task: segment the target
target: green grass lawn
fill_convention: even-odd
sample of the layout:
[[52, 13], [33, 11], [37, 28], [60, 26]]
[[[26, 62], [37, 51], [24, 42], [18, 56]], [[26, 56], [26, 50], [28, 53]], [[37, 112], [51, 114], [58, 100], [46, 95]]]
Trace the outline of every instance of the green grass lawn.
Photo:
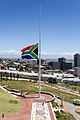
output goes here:
[[[0, 89], [0, 116], [2, 113], [7, 114], [12, 114], [20, 111], [21, 103], [18, 101], [17, 103], [16, 99], [17, 98], [15, 98], [4, 91]], [[20, 91], [21, 92], [37, 92], [38, 90], [38, 83], [28, 82], [29, 81], [11, 80], [13, 81], [7, 80], [9, 81], [2, 80], [1, 82], [0, 80], [0, 85], [6, 86], [5, 85], [10, 89], [15, 89]], [[61, 90], [56, 90], [56, 89], [49, 87], [44, 86], [46, 85], [41, 85], [41, 91], [49, 92], [55, 95], [60, 97], [65, 101], [72, 103], [73, 103], [73, 100], [77, 98], [80, 99], [80, 97], [78, 97], [75, 95], [74, 95], [60, 91]], [[61, 113], [61, 118], [58, 120], [65, 120], [63, 119], [68, 120], [76, 120], [72, 118], [74, 117], [72, 116], [68, 113], [63, 113], [62, 115]], [[55, 104], [56, 103], [53, 103], [53, 107]], [[66, 118], [70, 118], [71, 119], [66, 119]]]
[[21, 80], [23, 81], [18, 80], [20, 81], [15, 80], [9, 81], [11, 80], [6, 81], [2, 80], [4, 81], [0, 81], [0, 85], [6, 86], [5, 85], [10, 89], [15, 89], [20, 91], [21, 92], [33, 92], [37, 91], [37, 85], [36, 84], [31, 82], [25, 81]]
[[70, 113], [66, 112], [61, 112], [60, 114], [58, 111], [54, 113], [56, 113], [57, 120], [76, 120]]
[[[8, 88], [12, 89], [16, 89], [20, 91], [21, 92], [34, 92], [38, 91], [38, 83], [35, 83], [26, 81], [22, 81], [18, 80], [19, 81], [15, 80], [11, 81], [6, 81], [2, 80], [4, 81], [0, 81], [0, 85], [7, 85], [8, 87]], [[76, 99], [80, 99], [80, 97], [76, 96], [77, 95], [72, 95], [72, 94], [61, 91], [50, 87], [46, 87], [45, 85], [41, 85], [41, 91], [44, 91], [49, 92], [55, 95], [60, 97], [61, 98], [65, 101], [68, 102], [73, 103], [73, 100]]]
[[48, 83], [48, 85], [55, 86], [55, 87], [58, 86], [65, 87], [73, 90], [80, 91], [80, 85], [69, 85], [62, 83], [58, 84], [54, 84]]
[[42, 89], [44, 91], [50, 92], [54, 94], [54, 95], [59, 97], [63, 99], [62, 100], [66, 101], [67, 102], [73, 103], [73, 100], [76, 99], [80, 99], [80, 97], [77, 96], [72, 94], [61, 91], [60, 90], [49, 87], [47, 87], [43, 85], [41, 86], [43, 86]]
[[80, 86], [73, 85], [69, 85], [66, 87], [76, 91], [80, 91]]
[[21, 107], [21, 103], [15, 98], [11, 95], [1, 89], [0, 90], [0, 116], [1, 116], [3, 112], [5, 116], [7, 114], [8, 115], [9, 114], [18, 113], [19, 112]]

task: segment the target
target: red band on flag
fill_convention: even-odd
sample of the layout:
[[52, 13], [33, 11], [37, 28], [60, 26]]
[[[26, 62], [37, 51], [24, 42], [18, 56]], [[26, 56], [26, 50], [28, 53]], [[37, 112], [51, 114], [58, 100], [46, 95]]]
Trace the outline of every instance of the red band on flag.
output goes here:
[[34, 45], [35, 44], [31, 45], [22, 49], [21, 52], [25, 52], [26, 50], [30, 50]]

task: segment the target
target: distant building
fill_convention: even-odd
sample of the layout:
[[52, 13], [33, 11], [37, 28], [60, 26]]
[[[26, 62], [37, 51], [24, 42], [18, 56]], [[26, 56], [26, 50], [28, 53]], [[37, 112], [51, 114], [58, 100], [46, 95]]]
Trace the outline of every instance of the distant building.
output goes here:
[[63, 71], [65, 70], [72, 69], [72, 63], [70, 62], [66, 62], [66, 58], [65, 58], [61, 57], [63, 58], [58, 58], [58, 62], [60, 63], [60, 70], [64, 70]]
[[75, 54], [74, 57], [74, 67], [80, 67], [80, 55], [79, 54]]
[[58, 58], [58, 62], [61, 62], [59, 63], [64, 62], [66, 61], [66, 58], [62, 57], [63, 58]]
[[66, 62], [64, 66], [64, 68], [65, 70], [72, 69], [72, 63], [68, 62]]
[[[41, 60], [41, 65], [45, 63], [46, 61], [42, 59]], [[39, 59], [37, 59], [37, 63], [39, 66]]]
[[80, 67], [75, 67], [74, 70], [74, 74], [76, 77], [80, 77]]
[[67, 73], [74, 74], [75, 70], [73, 69], [69, 69], [68, 68]]
[[60, 69], [60, 63], [56, 61], [51, 61], [47, 64], [52, 67], [53, 71], [55, 69]]
[[64, 70], [63, 71], [65, 70], [65, 66], [66, 58], [61, 57], [63, 58], [58, 58], [58, 62], [60, 63], [60, 70]]
[[80, 85], [80, 79], [76, 78], [64, 78], [62, 79], [63, 83], [73, 85]]

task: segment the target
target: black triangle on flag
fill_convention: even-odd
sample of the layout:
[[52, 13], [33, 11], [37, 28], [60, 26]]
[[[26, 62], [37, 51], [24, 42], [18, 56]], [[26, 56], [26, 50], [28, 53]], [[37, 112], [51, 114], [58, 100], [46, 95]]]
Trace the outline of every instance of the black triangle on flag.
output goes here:
[[35, 53], [37, 57], [38, 55], [38, 45], [33, 51], [34, 55]]

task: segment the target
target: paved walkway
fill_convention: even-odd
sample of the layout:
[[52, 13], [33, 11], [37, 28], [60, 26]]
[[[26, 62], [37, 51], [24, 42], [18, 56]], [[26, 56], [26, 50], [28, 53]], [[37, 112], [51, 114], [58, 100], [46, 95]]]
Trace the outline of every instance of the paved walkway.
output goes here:
[[[51, 101], [52, 100], [52, 96], [45, 94], [41, 94], [41, 98], [40, 99], [35, 97], [39, 96], [36, 94], [30, 94], [26, 96], [28, 97], [26, 98], [30, 98], [33, 97], [33, 101], [32, 99], [33, 102], [38, 102], [42, 103], [47, 102], [49, 103], [47, 103], [48, 105], [48, 107], [50, 116], [50, 120], [54, 120], [54, 116], [51, 108], [50, 102], [47, 101]], [[46, 119], [45, 118], [45, 120], [46, 120]]]
[[51, 120], [50, 117], [49, 109], [48, 108], [48, 104], [47, 103], [39, 102], [33, 102], [32, 105], [31, 120]]
[[[37, 94], [29, 94], [31, 95], [27, 95], [26, 98], [17, 97], [17, 99], [19, 99], [22, 103], [22, 107], [20, 113], [18, 113], [14, 115], [4, 116], [4, 118], [1, 118], [0, 116], [0, 120], [30, 120], [31, 116], [32, 103], [35, 102], [47, 102], [45, 101], [50, 100], [53, 98], [49, 95], [44, 94], [40, 95], [42, 96], [42, 99], [35, 98], [36, 95], [37, 97]], [[54, 120], [54, 118], [53, 113], [51, 108], [50, 103], [48, 103], [48, 107], [50, 115], [50, 120]]]
[[[76, 119], [76, 120], [80, 120], [80, 115], [75, 112], [76, 109], [80, 108], [80, 106], [76, 106], [73, 104], [66, 102], [63, 101], [63, 103], [65, 111], [66, 111], [72, 114]], [[55, 101], [59, 103], [62, 102], [60, 100], [56, 98]]]

